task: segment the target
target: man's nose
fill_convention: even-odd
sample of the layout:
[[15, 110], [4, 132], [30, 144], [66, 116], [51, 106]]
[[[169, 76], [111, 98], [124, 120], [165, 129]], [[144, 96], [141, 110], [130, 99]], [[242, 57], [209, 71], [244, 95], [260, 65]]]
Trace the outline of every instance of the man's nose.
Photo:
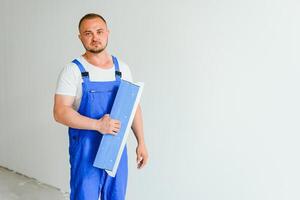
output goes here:
[[98, 34], [94, 33], [92, 39], [94, 40], [92, 41], [97, 41], [99, 38]]

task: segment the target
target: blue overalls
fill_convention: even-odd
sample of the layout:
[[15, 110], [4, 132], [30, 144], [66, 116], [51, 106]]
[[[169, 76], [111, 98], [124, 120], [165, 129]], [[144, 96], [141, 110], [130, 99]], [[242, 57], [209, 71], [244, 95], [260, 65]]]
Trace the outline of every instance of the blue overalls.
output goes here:
[[[102, 137], [102, 134], [96, 131], [69, 128], [69, 149], [71, 170], [71, 175], [70, 186], [71, 190], [70, 195], [70, 200], [97, 200], [101, 194], [101, 200], [124, 200], [125, 198], [127, 183], [128, 168], [127, 161], [127, 151], [126, 146], [123, 152], [117, 172], [115, 177], [110, 177], [104, 170], [92, 166]], [[82, 88], [82, 98], [78, 112], [82, 115], [95, 119], [99, 119], [106, 114], [109, 114], [121, 80], [120, 76], [121, 76], [117, 59], [113, 56], [113, 61], [115, 68], [116, 81], [98, 82], [94, 82], [90, 81], [88, 73], [85, 70], [82, 64], [76, 59], [72, 61], [79, 67], [83, 79]]]

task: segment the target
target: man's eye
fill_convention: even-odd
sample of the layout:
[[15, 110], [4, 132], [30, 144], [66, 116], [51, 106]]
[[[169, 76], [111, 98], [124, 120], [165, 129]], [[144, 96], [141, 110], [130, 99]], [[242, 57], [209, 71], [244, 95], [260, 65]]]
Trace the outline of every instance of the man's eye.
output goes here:
[[99, 31], [97, 32], [99, 35], [103, 34], [103, 31]]
[[91, 33], [85, 33], [85, 36], [91, 36]]

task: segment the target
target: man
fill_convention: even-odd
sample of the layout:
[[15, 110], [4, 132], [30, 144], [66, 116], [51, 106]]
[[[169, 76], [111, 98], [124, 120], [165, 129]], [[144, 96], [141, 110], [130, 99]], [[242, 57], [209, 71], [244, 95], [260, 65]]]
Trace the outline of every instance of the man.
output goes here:
[[[106, 49], [108, 41], [109, 31], [105, 20], [101, 15], [91, 13], [83, 16], [79, 23], [79, 37], [86, 51], [83, 55], [77, 58], [63, 69], [58, 80], [55, 97], [54, 110], [54, 117], [56, 121], [69, 127], [69, 145], [71, 173], [70, 188], [71, 186], [70, 200], [98, 200], [101, 196], [101, 200], [121, 200], [125, 199], [126, 188], [127, 184], [127, 149], [125, 148], [115, 177], [111, 177], [103, 170], [92, 166], [103, 134], [109, 134], [116, 135], [122, 125], [120, 121], [110, 118], [109, 114], [121, 78], [132, 82], [130, 70], [127, 65], [108, 53]], [[147, 162], [148, 156], [144, 140], [141, 108], [138, 106], [131, 129], [132, 128], [138, 143], [136, 150], [137, 158], [137, 168], [143, 168]]]

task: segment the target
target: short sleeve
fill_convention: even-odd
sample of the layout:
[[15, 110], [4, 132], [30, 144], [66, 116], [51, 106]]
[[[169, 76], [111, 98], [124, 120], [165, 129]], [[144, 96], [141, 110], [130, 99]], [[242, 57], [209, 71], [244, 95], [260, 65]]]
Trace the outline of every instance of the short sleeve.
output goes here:
[[127, 80], [125, 81], [133, 82], [133, 80], [131, 72], [129, 66], [125, 63], [121, 61], [119, 61], [120, 63], [120, 70], [122, 73], [122, 79]]
[[78, 84], [80, 80], [79, 77], [80, 77], [80, 73], [79, 69], [73, 64], [71, 63], [69, 64], [63, 68], [59, 75], [57, 82], [56, 91], [55, 93], [58, 94], [72, 96], [76, 96], [76, 95], [78, 88]]

